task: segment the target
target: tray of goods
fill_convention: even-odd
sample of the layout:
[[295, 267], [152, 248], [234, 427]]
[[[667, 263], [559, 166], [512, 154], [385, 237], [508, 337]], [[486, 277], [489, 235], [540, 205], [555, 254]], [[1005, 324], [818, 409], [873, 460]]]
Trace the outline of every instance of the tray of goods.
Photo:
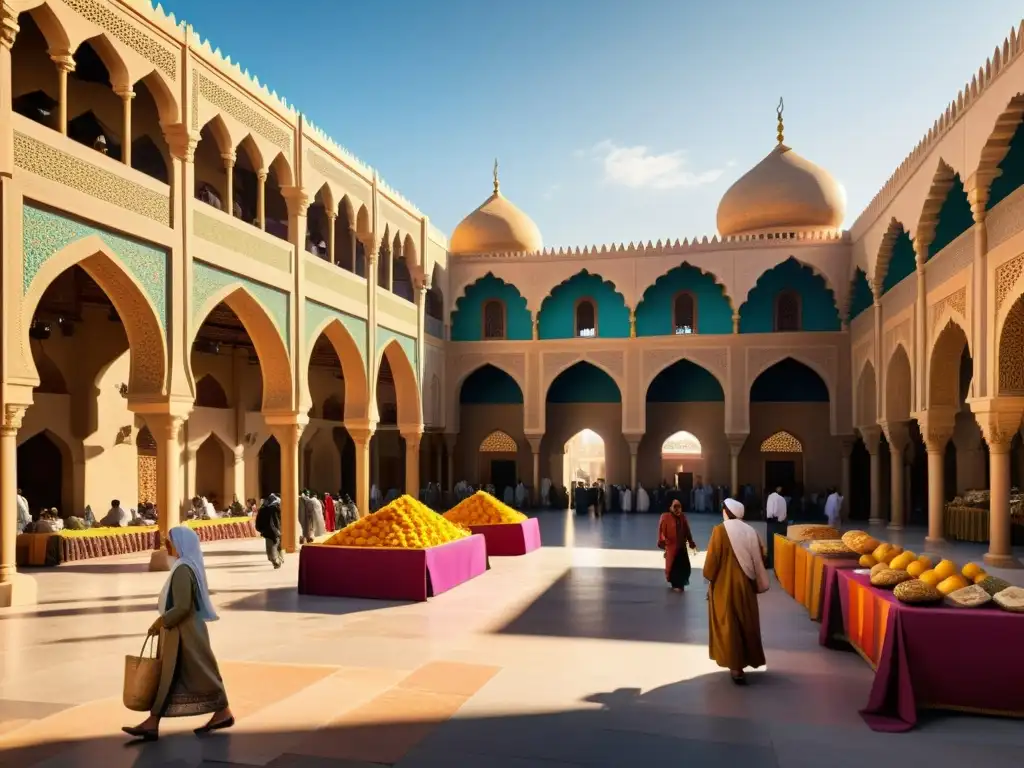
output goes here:
[[956, 590], [945, 596], [944, 601], [948, 606], [959, 608], [975, 608], [980, 607], [992, 601], [993, 597], [980, 586], [973, 584]]
[[910, 581], [913, 578], [905, 571], [901, 571], [889, 569], [885, 569], [871, 574], [870, 583], [876, 587], [888, 589], [893, 589], [898, 585], [906, 581]]
[[1019, 613], [1024, 613], [1024, 588], [1015, 586], [1011, 586], [999, 592], [993, 597], [993, 601], [1002, 609], [1010, 612]]
[[798, 542], [822, 539], [832, 540], [836, 540], [841, 538], [839, 531], [832, 527], [826, 525], [816, 524], [800, 524], [788, 526], [786, 536], [789, 540]]
[[870, 554], [879, 546], [880, 542], [876, 539], [863, 531], [854, 530], [846, 532], [842, 536], [842, 540], [848, 548], [859, 555], [866, 555]]
[[327, 546], [367, 548], [419, 549], [438, 546], [470, 536], [471, 532], [463, 527], [451, 522], [410, 496], [405, 495], [382, 508], [350, 524], [322, 543]]
[[940, 603], [943, 599], [943, 595], [934, 587], [918, 579], [912, 579], [896, 585], [893, 591], [894, 597], [901, 602], [911, 605], [931, 605]]
[[809, 543], [808, 548], [811, 552], [822, 556], [831, 557], [857, 557], [857, 553], [853, 551], [841, 540], [813, 540]]
[[452, 523], [468, 526], [475, 526], [509, 524], [520, 524], [529, 518], [517, 510], [504, 504], [496, 498], [483, 491], [479, 491], [465, 499], [448, 511], [443, 514], [444, 518]]

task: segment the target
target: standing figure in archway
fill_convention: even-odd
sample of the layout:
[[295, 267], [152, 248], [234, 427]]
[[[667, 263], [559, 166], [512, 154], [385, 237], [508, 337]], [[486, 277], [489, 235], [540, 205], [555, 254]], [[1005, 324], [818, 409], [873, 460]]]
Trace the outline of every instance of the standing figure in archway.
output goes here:
[[671, 502], [669, 511], [661, 515], [659, 522], [658, 547], [665, 551], [665, 572], [666, 580], [675, 592], [682, 592], [689, 583], [691, 568], [687, 546], [696, 553], [697, 547], [680, 501], [676, 499]]
[[326, 532], [334, 532], [336, 528], [336, 511], [334, 501], [330, 493], [325, 493], [324, 498], [324, 513]]

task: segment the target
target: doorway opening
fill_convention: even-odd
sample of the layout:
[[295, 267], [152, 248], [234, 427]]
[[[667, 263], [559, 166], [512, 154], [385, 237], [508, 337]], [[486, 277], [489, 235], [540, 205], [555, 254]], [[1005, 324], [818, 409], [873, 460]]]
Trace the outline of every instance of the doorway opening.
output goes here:
[[563, 483], [568, 492], [571, 504], [574, 498], [573, 488], [590, 487], [606, 477], [606, 467], [605, 446], [603, 438], [593, 430], [583, 429], [565, 443], [563, 463]]

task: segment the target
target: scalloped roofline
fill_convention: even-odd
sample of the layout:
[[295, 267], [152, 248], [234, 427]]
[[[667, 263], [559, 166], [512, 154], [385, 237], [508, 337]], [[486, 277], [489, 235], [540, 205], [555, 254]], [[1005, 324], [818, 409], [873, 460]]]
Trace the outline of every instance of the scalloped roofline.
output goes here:
[[950, 103], [924, 136], [905, 158], [852, 224], [849, 230], [853, 231], [876, 220], [895, 198], [909, 180], [921, 166], [937, 143], [966, 112], [972, 103], [987, 90], [994, 81], [1024, 50], [1024, 19], [1018, 25], [1011, 28], [1009, 35], [1005, 37], [1001, 46], [996, 46], [994, 52], [978, 70]]
[[299, 129], [301, 117], [302, 127], [339, 161], [371, 183], [376, 175], [377, 189], [416, 218], [422, 218], [424, 214], [418, 207], [382, 179], [378, 171], [335, 141], [283, 97], [263, 83], [238, 62], [234, 61], [197, 32], [193, 26], [184, 19], [178, 20], [173, 12], [166, 11], [158, 1], [155, 5], [151, 0], [118, 0], [121, 5], [143, 17], [177, 42], [188, 47], [209, 66], [232, 80], [245, 91], [259, 99], [282, 119], [295, 129]]
[[818, 230], [798, 232], [720, 237], [716, 235], [690, 239], [663, 240], [624, 244], [620, 243], [588, 246], [551, 247], [531, 252], [510, 252], [461, 255], [453, 258], [462, 261], [520, 260], [583, 256], [619, 256], [624, 254], [640, 257], [650, 257], [691, 252], [718, 251], [741, 249], [754, 250], [770, 247], [785, 247], [791, 244], [814, 246], [849, 244], [851, 240], [849, 232], [834, 230]]

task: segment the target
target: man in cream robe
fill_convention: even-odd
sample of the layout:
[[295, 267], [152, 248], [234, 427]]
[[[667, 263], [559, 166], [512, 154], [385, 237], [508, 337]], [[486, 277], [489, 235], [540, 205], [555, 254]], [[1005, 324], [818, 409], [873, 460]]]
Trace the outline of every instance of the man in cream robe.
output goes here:
[[23, 533], [26, 527], [32, 523], [32, 519], [29, 506], [27, 499], [23, 495], [20, 487], [17, 491], [16, 503], [17, 509], [17, 534]]
[[768, 568], [773, 568], [774, 538], [776, 534], [785, 536], [787, 525], [787, 502], [781, 494], [782, 488], [777, 486], [774, 491], [767, 497], [765, 511], [767, 532], [766, 541], [768, 556]]
[[825, 514], [829, 525], [837, 530], [841, 528], [841, 514], [843, 499], [836, 489], [832, 489], [826, 500], [825, 507]]

